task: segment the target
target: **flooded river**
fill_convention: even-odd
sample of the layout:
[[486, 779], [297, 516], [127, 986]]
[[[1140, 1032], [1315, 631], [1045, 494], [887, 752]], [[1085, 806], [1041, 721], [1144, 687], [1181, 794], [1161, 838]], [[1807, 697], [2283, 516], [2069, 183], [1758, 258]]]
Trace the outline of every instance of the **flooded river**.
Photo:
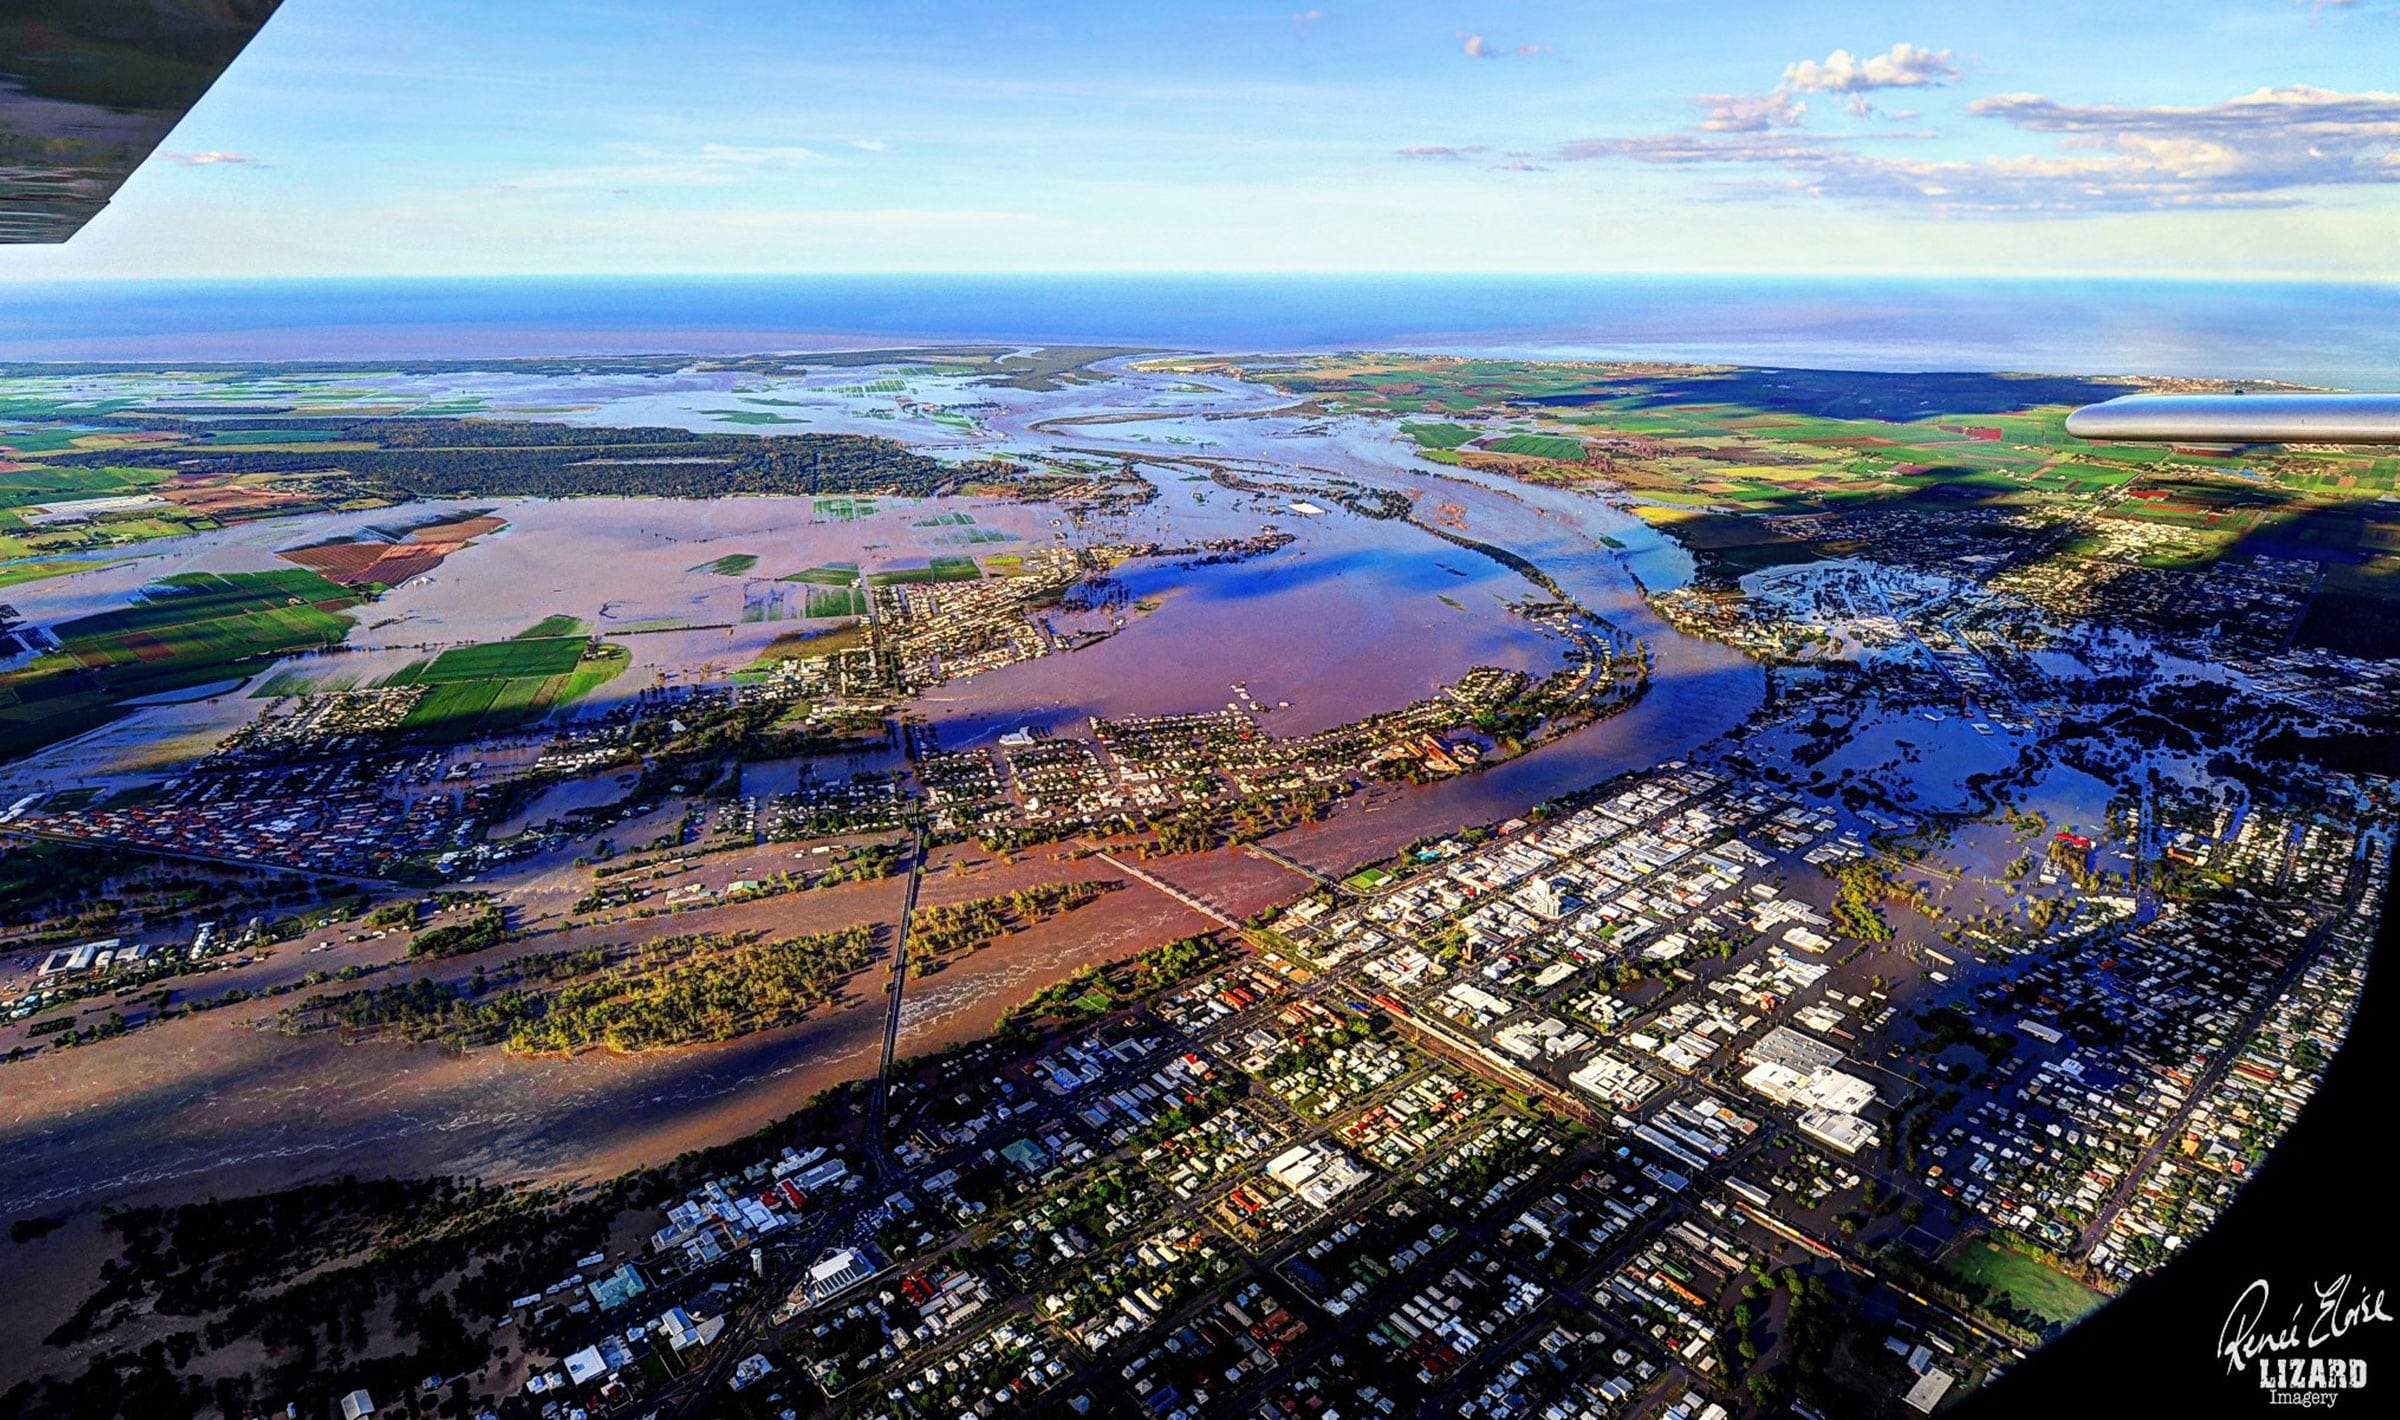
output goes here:
[[[1060, 537], [1182, 546], [1280, 529], [1294, 540], [1266, 556], [1194, 568], [1175, 558], [1128, 564], [1111, 604], [1124, 629], [1098, 644], [937, 687], [920, 705], [950, 746], [979, 743], [1022, 724], [1081, 734], [1087, 718], [1221, 709], [1245, 686], [1270, 734], [1304, 734], [1429, 695], [1478, 664], [1545, 673], [1562, 663], [1565, 642], [1508, 608], [1544, 593], [1503, 564], [1402, 521], [1221, 486], [1192, 461], [1400, 490], [1422, 518], [1526, 557], [1592, 612], [1649, 646], [1654, 668], [1648, 692], [1628, 710], [1495, 767], [1418, 790], [1380, 790], [1275, 846], [1327, 870], [1387, 856], [1412, 840], [1503, 817], [1618, 773], [1679, 756], [1739, 724], [1760, 702], [1762, 674], [1737, 652], [1681, 634], [1652, 616], [1641, 594], [1688, 578], [1689, 559], [1645, 524], [1597, 497], [1424, 464], [1378, 421], [1284, 416], [1276, 393], [1223, 380], [1129, 376], [1055, 392], [997, 391], [968, 452], [1116, 451], [1138, 460], [1160, 496], [1077, 527], [1050, 506], [956, 500], [1007, 551]], [[739, 1043], [649, 1056], [534, 1060], [274, 1032], [257, 1005], [184, 1017], [111, 1041], [0, 1068], [0, 1210], [13, 1216], [113, 1198], [206, 1196], [355, 1171], [476, 1174], [489, 1178], [596, 1176], [738, 1136], [873, 1068], [882, 1017], [879, 979], [861, 978], [848, 1009]], [[375, 672], [448, 644], [506, 636], [556, 612], [605, 628], [646, 623], [700, 628], [626, 635], [635, 663], [609, 693], [744, 664], [791, 623], [746, 618], [758, 592], [706, 566], [732, 554], [755, 556], [760, 579], [826, 563], [955, 554], [956, 524], [919, 526], [928, 508], [888, 499], [866, 519], [830, 522], [800, 499], [594, 500], [493, 502], [511, 525], [365, 611], [346, 661]], [[901, 1046], [910, 1054], [986, 1033], [1007, 1006], [1082, 968], [1209, 925], [1156, 891], [1134, 885], [910, 986]], [[352, 513], [147, 546], [131, 566], [13, 588], [11, 599], [35, 620], [98, 610], [165, 572], [272, 566], [275, 550], [365, 525]], [[54, 783], [173, 768], [162, 741], [191, 750], [256, 710], [235, 693], [211, 705], [145, 709], [89, 743], [57, 747], [0, 778]], [[636, 408], [645, 421], [712, 427], [706, 381], [560, 393], [553, 402], [590, 421]], [[1181, 864], [1212, 902], [1246, 914], [1297, 894], [1307, 881], [1242, 854]], [[608, 803], [614, 779], [560, 787], [539, 812]], [[1017, 876], [1105, 873], [1103, 865], [1027, 862]], [[762, 765], [755, 788], [772, 792], [797, 768]]]

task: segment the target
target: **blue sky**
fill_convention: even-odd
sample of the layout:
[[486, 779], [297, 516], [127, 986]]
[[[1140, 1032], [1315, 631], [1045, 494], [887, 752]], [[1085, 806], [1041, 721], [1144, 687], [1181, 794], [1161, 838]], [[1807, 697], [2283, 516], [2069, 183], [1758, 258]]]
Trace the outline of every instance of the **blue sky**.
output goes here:
[[1788, 0], [1519, 3], [792, 3], [570, 4], [539, 0], [288, 0], [260, 38], [87, 231], [62, 249], [0, 248], [0, 277], [1039, 270], [1741, 271], [2383, 277], [2400, 269], [2400, 0], [2176, 0], [2172, 3], [1793, 3]]

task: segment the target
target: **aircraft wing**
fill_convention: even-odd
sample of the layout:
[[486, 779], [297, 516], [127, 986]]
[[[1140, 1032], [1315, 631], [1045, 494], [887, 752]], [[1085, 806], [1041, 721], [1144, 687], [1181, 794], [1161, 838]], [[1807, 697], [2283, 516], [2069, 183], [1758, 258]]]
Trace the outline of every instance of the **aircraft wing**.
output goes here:
[[2400, 394], [2246, 394], [2218, 395], [2132, 395], [2078, 408], [2065, 421], [2066, 433], [2095, 441], [2166, 442], [2205, 444], [2292, 443], [2400, 443]]
[[275, 11], [281, 0], [9, 0], [0, 6], [0, 243], [58, 243], [69, 239], [96, 214], [193, 106]]

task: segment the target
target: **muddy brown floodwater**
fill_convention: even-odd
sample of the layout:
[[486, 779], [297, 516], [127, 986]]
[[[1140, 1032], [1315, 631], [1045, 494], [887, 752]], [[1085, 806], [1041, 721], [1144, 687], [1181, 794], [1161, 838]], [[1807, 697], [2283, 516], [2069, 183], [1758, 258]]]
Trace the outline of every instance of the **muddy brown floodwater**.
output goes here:
[[[737, 1136], [790, 1113], [824, 1088], [871, 1073], [881, 1043], [883, 962], [851, 981], [842, 1004], [800, 1024], [723, 1044], [623, 1057], [595, 1051], [568, 1058], [530, 1058], [373, 1039], [347, 1044], [333, 1033], [290, 1036], [270, 1024], [289, 997], [170, 1019], [119, 1039], [0, 1066], [0, 1153], [7, 1158], [0, 1215], [16, 1217], [84, 1208], [100, 1202], [232, 1194], [359, 1172], [548, 1179], [602, 1177]], [[1007, 1007], [1078, 971], [1214, 925], [1152, 889], [1129, 880], [1124, 888], [910, 983], [904, 1004], [900, 1052], [916, 1055], [987, 1034]], [[923, 896], [928, 903], [1005, 892], [1037, 882], [1117, 876], [1105, 863], [1034, 857], [957, 876], [951, 849], [938, 856]], [[834, 917], [886, 921], [898, 904], [898, 880], [881, 885], [854, 911], [835, 915], [776, 907], [816, 895], [757, 903], [740, 924], [818, 931]], [[1229, 863], [1210, 900], [1261, 906], [1304, 885], [1281, 869]], [[575, 944], [565, 938], [543, 938], [543, 948]]]
[[[1269, 734], [1301, 734], [1429, 695], [1479, 663], [1543, 672], [1559, 663], [1564, 643], [1506, 606], [1541, 593], [1508, 566], [1410, 525], [1215, 485], [1168, 448], [1394, 488], [1459, 532], [1526, 557], [1591, 610], [1649, 645], [1655, 666], [1648, 693], [1626, 712], [1501, 765], [1416, 791], [1374, 791], [1274, 846], [1330, 873], [1389, 855], [1412, 840], [1507, 816], [1623, 771], [1674, 758], [1735, 727], [1760, 703], [1762, 674], [1738, 652], [1681, 635], [1652, 616], [1642, 592], [1689, 576], [1689, 558], [1625, 511], [1583, 494], [1426, 467], [1374, 421], [1278, 418], [1272, 394], [1229, 383], [1192, 398], [1154, 379], [1007, 402], [989, 421], [995, 445], [1043, 447], [1034, 417], [1142, 406], [1247, 413], [1240, 419], [1077, 425], [1054, 442], [1142, 459], [1160, 494], [1150, 505], [1069, 526], [1057, 508], [958, 499], [986, 543], [900, 499], [855, 522], [832, 522], [805, 499], [495, 501], [511, 525], [385, 599], [336, 662], [363, 675], [457, 643], [511, 635], [548, 613], [572, 614], [633, 646], [633, 665], [590, 708], [656, 683], [714, 678], [794, 627], [771, 579], [818, 564], [1028, 550], [1060, 536], [1182, 545], [1282, 528], [1295, 540], [1265, 558], [1201, 567], [1136, 562], [1120, 570], [1120, 634], [1095, 646], [938, 687], [918, 705], [953, 748], [1026, 724], [1080, 734], [1088, 717], [1212, 710], [1246, 687]], [[160, 1022], [121, 1038], [0, 1067], [0, 1215], [84, 1213], [103, 1201], [184, 1199], [265, 1189], [354, 1172], [555, 1180], [604, 1176], [729, 1139], [794, 1111], [819, 1090], [872, 1072], [881, 1038], [882, 967], [851, 981], [843, 1003], [799, 1024], [720, 1045], [641, 1055], [538, 1059], [277, 1032], [270, 1022], [290, 996]], [[1123, 890], [908, 984], [899, 1049], [909, 1055], [986, 1035], [1008, 1007], [1078, 970], [1214, 925], [1155, 889], [1130, 880]], [[166, 571], [275, 567], [275, 548], [370, 520], [344, 516], [179, 541], [130, 567], [16, 589], [44, 620], [111, 605]], [[215, 704], [142, 711], [115, 738], [58, 746], [0, 772], [23, 788], [157, 775], [161, 737], [196, 743], [255, 710], [229, 696]], [[1145, 865], [1230, 916], [1243, 918], [1308, 890], [1309, 880], [1239, 850]], [[940, 902], [1114, 869], [1052, 850], [1009, 864], [956, 848], [940, 855], [924, 900]], [[694, 928], [736, 924], [808, 930], [897, 913], [896, 882], [716, 910]], [[564, 867], [534, 865], [514, 891], [521, 907], [563, 911], [578, 882]], [[622, 786], [601, 779], [554, 790], [538, 813], [609, 802]], [[398, 950], [385, 943], [336, 948], [327, 967]], [[708, 571], [733, 556], [758, 558], [752, 577]], [[267, 970], [282, 980], [317, 958], [277, 959]], [[774, 789], [783, 770], [759, 765], [756, 789]]]

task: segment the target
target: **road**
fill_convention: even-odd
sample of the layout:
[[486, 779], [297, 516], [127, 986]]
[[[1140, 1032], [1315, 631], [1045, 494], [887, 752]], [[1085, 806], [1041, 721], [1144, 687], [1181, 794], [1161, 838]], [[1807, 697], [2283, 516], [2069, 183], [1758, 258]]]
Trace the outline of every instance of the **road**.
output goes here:
[[923, 827], [919, 825], [913, 832], [909, 872], [891, 960], [887, 1010], [877, 1074], [873, 1081], [865, 1139], [871, 1178], [882, 1180], [888, 1154], [883, 1141], [890, 1083], [899, 1039], [906, 979], [908, 934], [922, 879], [927, 850]]

